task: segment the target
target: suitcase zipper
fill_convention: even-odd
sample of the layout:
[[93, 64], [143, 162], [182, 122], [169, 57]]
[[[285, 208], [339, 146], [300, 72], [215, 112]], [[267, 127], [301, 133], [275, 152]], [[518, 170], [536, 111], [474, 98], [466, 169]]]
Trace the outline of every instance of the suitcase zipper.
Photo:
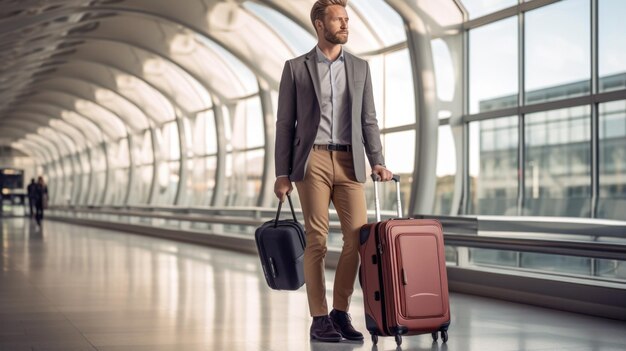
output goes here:
[[387, 322], [386, 306], [385, 300], [383, 270], [383, 261], [382, 257], [383, 249], [382, 240], [379, 234], [380, 223], [375, 224], [375, 238], [378, 250], [378, 264], [379, 286], [380, 292], [381, 310], [383, 318], [382, 319], [383, 328], [382, 332], [388, 335], [393, 335], [389, 330]]

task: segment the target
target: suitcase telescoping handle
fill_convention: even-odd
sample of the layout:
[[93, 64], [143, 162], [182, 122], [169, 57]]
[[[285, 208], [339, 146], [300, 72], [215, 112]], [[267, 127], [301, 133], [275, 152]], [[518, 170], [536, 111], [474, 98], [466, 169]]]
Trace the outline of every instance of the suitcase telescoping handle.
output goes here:
[[[373, 173], [371, 177], [374, 182], [375, 202], [375, 209], [376, 221], [379, 222], [381, 221], [381, 215], [379, 193], [378, 185], [380, 178], [378, 175]], [[400, 192], [400, 175], [393, 175], [392, 180], [395, 182], [396, 186], [397, 206], [397, 210], [398, 218], [402, 217], [401, 195]]]
[[[279, 203], [276, 215], [276, 218], [274, 223], [274, 227], [277, 227], [278, 225], [279, 219], [281, 212], [283, 201], [279, 202]], [[286, 195], [289, 203], [291, 212], [293, 217], [294, 222], [298, 222], [296, 217], [294, 209], [291, 198], [289, 194]]]

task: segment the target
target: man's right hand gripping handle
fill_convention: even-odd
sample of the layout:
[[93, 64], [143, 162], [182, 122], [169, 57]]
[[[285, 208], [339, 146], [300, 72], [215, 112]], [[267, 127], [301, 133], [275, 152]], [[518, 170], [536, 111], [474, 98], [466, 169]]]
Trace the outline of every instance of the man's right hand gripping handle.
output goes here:
[[274, 188], [274, 192], [280, 202], [283, 202], [286, 194], [290, 194], [293, 189], [292, 183], [291, 182], [288, 177], [284, 176], [286, 177], [277, 177], [275, 183]]

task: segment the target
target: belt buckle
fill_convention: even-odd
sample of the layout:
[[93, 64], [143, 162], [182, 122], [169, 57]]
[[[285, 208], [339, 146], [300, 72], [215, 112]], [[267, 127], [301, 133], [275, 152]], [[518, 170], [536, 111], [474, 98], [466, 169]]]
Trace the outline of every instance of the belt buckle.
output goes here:
[[327, 150], [332, 151], [337, 151], [338, 149], [338, 145], [334, 144], [329, 144], [328, 143]]

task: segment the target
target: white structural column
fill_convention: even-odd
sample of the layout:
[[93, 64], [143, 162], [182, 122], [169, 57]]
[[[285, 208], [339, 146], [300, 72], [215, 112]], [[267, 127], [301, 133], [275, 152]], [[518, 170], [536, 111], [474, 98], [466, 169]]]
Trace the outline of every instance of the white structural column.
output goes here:
[[269, 85], [259, 79], [259, 96], [261, 104], [264, 126], [264, 150], [265, 154], [264, 157], [262, 181], [262, 187], [257, 202], [257, 206], [263, 207], [267, 207], [271, 206], [273, 196], [273, 188], [275, 176], [274, 171], [274, 152], [275, 148], [274, 144], [275, 132], [275, 120], [273, 110], [271, 92], [270, 94]]

